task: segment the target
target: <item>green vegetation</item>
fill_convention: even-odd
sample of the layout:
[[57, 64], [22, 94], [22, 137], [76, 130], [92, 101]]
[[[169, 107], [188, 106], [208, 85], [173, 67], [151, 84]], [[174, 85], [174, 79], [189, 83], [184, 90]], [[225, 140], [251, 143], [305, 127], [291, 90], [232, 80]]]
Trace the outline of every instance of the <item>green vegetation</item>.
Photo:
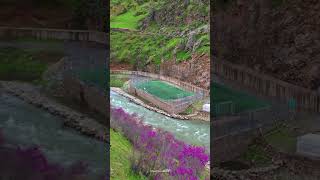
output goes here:
[[164, 100], [172, 100], [181, 98], [194, 95], [192, 92], [185, 91], [170, 84], [162, 81], [157, 80], [154, 80], [150, 81], [144, 82], [138, 85], [137, 88], [142, 89], [147, 92], [151, 94]]
[[211, 91], [215, 93], [212, 93], [214, 105], [222, 102], [231, 101], [235, 104], [235, 112], [242, 112], [247, 110], [251, 110], [266, 107], [270, 105], [266, 102], [259, 100], [253, 96], [251, 96], [245, 93], [241, 92], [234, 91], [227, 87], [214, 83], [211, 86]]
[[191, 57], [191, 53], [183, 51], [181, 51], [177, 53], [177, 58], [178, 62], [186, 60], [190, 58]]
[[119, 32], [111, 32], [111, 57], [119, 61], [129, 63], [136, 64], [141, 67], [143, 67], [150, 61], [154, 63], [159, 65], [161, 63], [161, 59], [164, 53], [164, 49], [160, 49], [164, 42], [170, 41], [166, 37], [162, 36], [143, 36], [138, 34]]
[[110, 87], [117, 87], [122, 88], [124, 86], [125, 82], [126, 82], [130, 79], [126, 76], [112, 75], [110, 77]]
[[[151, 19], [145, 28], [142, 33], [134, 32], [121, 32], [111, 31], [111, 61], [118, 61], [132, 64], [136, 69], [141, 69], [149, 64], [155, 65], [158, 67], [163, 61], [175, 59], [178, 62], [186, 61], [191, 58], [192, 50], [185, 50], [184, 47], [189, 37], [167, 36], [171, 34], [178, 34], [183, 31], [189, 31], [209, 23], [196, 20], [192, 20], [185, 24], [184, 19], [191, 14], [194, 14], [208, 16], [209, 9], [205, 3], [196, 3], [192, 1], [187, 1], [189, 2], [163, 0], [159, 1], [143, 0], [111, 0], [111, 18], [110, 24], [111, 28], [121, 28], [135, 30], [141, 29], [140, 26], [140, 22], [147, 17], [150, 17], [151, 13], [156, 11], [167, 10], [168, 13], [172, 13], [174, 20], [167, 22], [157, 22]], [[201, 42], [194, 52], [201, 54], [204, 53], [209, 53], [210, 45], [209, 34], [200, 34], [196, 37], [196, 41], [201, 40]], [[183, 13], [178, 16], [174, 14], [175, 10]]]
[[135, 30], [139, 27], [138, 26], [139, 21], [145, 17], [144, 15], [135, 15], [135, 13], [133, 12], [127, 12], [118, 16], [115, 16], [111, 17], [110, 22], [110, 27], [113, 28], [121, 28]]
[[205, 102], [204, 100], [200, 100], [195, 102], [191, 105], [183, 112], [180, 114], [185, 114], [189, 115], [187, 114], [192, 114], [198, 111], [202, 110], [202, 108]]
[[32, 52], [19, 49], [15, 48], [2, 48], [0, 51], [0, 79], [5, 80], [15, 80], [41, 82], [41, 77], [43, 73], [47, 68], [49, 64], [56, 62], [63, 56], [59, 53], [48, 52], [42, 51]]
[[290, 152], [294, 153], [296, 149], [297, 138], [295, 134], [289, 129], [289, 127], [282, 126], [276, 128], [267, 134], [266, 135], [265, 139], [266, 137], [267, 142], [271, 144], [271, 145], [279, 150], [286, 152]]
[[[143, 68], [146, 65], [150, 63], [157, 65], [161, 65], [162, 61], [176, 59], [177, 62], [181, 62], [187, 60], [191, 58], [191, 52], [183, 50], [179, 50], [179, 47], [175, 52], [175, 48], [181, 44], [185, 44], [186, 38], [179, 37], [171, 38], [167, 37], [163, 35], [143, 35], [138, 33], [130, 32], [117, 32], [111, 31], [111, 59], [119, 62], [123, 62], [133, 64], [139, 68]], [[199, 47], [195, 52], [208, 53], [209, 51], [209, 40], [200, 36], [199, 38], [204, 38], [202, 45], [205, 45]]]
[[131, 170], [130, 157], [133, 151], [133, 148], [129, 141], [121, 134], [118, 132], [116, 132], [112, 129], [110, 129], [110, 140], [111, 144], [110, 159], [111, 175], [111, 179], [116, 180], [142, 180], [147, 179], [141, 175], [136, 174]]
[[139, 22], [148, 15], [150, 10], [155, 8], [159, 6], [164, 1], [160, 1], [154, 2], [150, 0], [139, 1], [135, 0], [112, 0], [111, 2], [111, 6], [110, 27], [113, 28], [122, 28], [134, 30], [139, 28]]
[[268, 156], [264, 150], [264, 148], [262, 146], [258, 145], [250, 145], [248, 149], [240, 158], [242, 160], [249, 161], [251, 163], [255, 164], [257, 166], [263, 166], [267, 164], [269, 164], [273, 161], [271, 161], [271, 157]]
[[[269, 132], [264, 135], [265, 140], [269, 144], [274, 148], [281, 151], [289, 153], [295, 153], [296, 151], [297, 136], [294, 131], [284, 124], [279, 124], [272, 128]], [[264, 148], [264, 147], [259, 144], [254, 144], [250, 146], [249, 146], [248, 150], [240, 157], [240, 159], [251, 163], [257, 166], [264, 166], [271, 163], [271, 157], [267, 153]]]

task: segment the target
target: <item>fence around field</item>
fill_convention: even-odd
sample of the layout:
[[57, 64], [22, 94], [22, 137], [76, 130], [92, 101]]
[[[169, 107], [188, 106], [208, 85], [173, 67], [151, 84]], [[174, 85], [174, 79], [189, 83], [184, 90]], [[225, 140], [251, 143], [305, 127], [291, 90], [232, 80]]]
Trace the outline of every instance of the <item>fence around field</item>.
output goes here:
[[157, 79], [169, 82], [183, 89], [193, 92], [197, 94], [203, 94], [203, 98], [208, 96], [210, 95], [210, 91], [196, 86], [189, 83], [184, 82], [177, 79], [165, 76], [159, 74], [155, 74], [146, 72], [138, 71], [117, 70], [111, 70], [111, 74], [120, 74], [133, 75], [147, 77], [155, 79]]
[[109, 43], [108, 41], [108, 37], [107, 33], [95, 31], [79, 30], [57, 29], [32, 28], [24, 28], [4, 27], [0, 27], [0, 38], [33, 38], [43, 40], [55, 39], [56, 40], [82, 41], [93, 42], [105, 45]]
[[284, 106], [269, 106], [271, 107], [266, 107], [258, 109], [251, 111], [244, 112], [231, 116], [219, 117], [219, 119], [213, 119], [212, 123], [213, 131], [213, 138], [217, 138], [232, 134], [237, 134], [248, 131], [273, 125], [274, 123], [289, 120], [293, 114]]
[[245, 87], [252, 92], [258, 95], [276, 100], [282, 102], [287, 103], [293, 99], [296, 104], [296, 109], [300, 111], [301, 110], [315, 112], [320, 112], [320, 94], [317, 92], [285, 82], [269, 76], [265, 75], [243, 66], [233, 64], [229, 62], [214, 59], [213, 64], [213, 73], [222, 78]]
[[212, 105], [212, 109], [211, 113], [212, 113], [214, 117], [226, 116], [230, 115], [234, 115], [235, 113], [235, 104], [231, 101], [224, 101], [226, 102], [214, 103]]
[[129, 92], [134, 94], [147, 100], [161, 109], [172, 114], [177, 114], [182, 112], [186, 110], [191, 104], [197, 100], [202, 99], [203, 95], [204, 94], [195, 94], [191, 96], [184, 97], [177, 99], [168, 100], [164, 100], [149, 93], [137, 87], [141, 83], [145, 83], [152, 80], [152, 78], [145, 78], [133, 77], [129, 82]]

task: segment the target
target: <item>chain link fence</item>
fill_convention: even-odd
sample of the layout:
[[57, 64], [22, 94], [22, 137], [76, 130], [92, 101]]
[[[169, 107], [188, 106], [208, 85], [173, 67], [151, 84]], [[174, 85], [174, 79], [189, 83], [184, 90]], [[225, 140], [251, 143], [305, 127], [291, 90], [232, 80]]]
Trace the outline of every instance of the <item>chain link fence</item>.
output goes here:
[[189, 106], [196, 101], [201, 99], [205, 96], [204, 94], [200, 92], [194, 93], [193, 94], [189, 96], [185, 96], [185, 94], [177, 94], [174, 99], [163, 99], [154, 95], [147, 90], [147, 89], [139, 87], [141, 84], [151, 82], [149, 81], [158, 80], [153, 78], [145, 77], [141, 76], [131, 75], [129, 83], [129, 86], [132, 92], [140, 96], [141, 96], [156, 105], [160, 107], [160, 108], [172, 113], [178, 113], [182, 112]]
[[259, 128], [271, 126], [277, 123], [283, 122], [292, 119], [295, 113], [291, 111], [286, 104], [272, 104], [271, 106], [265, 107], [258, 109], [243, 112], [235, 114], [231, 116], [222, 116], [217, 118], [213, 118], [213, 123], [212, 121], [213, 129], [213, 136], [216, 138], [221, 137], [227, 135], [240, 133], [246, 131], [253, 130]]

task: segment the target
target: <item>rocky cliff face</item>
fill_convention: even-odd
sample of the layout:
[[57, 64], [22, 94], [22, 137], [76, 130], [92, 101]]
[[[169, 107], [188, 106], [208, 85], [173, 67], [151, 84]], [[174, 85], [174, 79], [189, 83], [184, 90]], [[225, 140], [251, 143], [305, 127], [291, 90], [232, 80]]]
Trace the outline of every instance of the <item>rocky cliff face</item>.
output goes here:
[[320, 87], [320, 1], [316, 0], [292, 0], [288, 1], [284, 0], [229, 0], [227, 4], [219, 5], [214, 11], [214, 16], [212, 17], [214, 33], [212, 34], [213, 42], [213, 55], [217, 58], [248, 66], [258, 71], [266, 73], [283, 80], [309, 88], [316, 89]]
[[185, 61], [177, 64], [173, 62], [175, 61], [167, 61], [162, 64], [160, 68], [160, 73], [165, 75], [179, 79], [183, 81], [191, 83], [195, 85], [203, 88], [208, 89], [210, 88], [210, 56], [206, 54], [201, 55], [199, 54], [194, 54], [190, 60], [189, 61]]
[[151, 23], [156, 23], [161, 26], [174, 26], [189, 25], [193, 23], [204, 24], [208, 24], [209, 20], [209, 0], [196, 0], [192, 1], [188, 0], [177, 0], [175, 1], [169, 1], [160, 8], [156, 9], [152, 9], [148, 17], [143, 20], [141, 28], [143, 29], [147, 28]]

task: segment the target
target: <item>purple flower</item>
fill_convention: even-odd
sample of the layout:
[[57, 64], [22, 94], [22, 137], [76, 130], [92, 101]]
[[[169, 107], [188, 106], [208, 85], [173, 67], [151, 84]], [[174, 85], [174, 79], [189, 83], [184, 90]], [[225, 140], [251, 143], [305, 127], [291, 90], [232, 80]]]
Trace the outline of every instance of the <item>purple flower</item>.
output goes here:
[[[135, 149], [139, 153], [134, 153], [134, 159], [136, 159], [135, 169], [139, 169], [145, 172], [155, 169], [170, 169], [169, 175], [175, 177], [175, 179], [186, 179], [195, 180], [204, 169], [206, 164], [209, 160], [209, 156], [205, 152], [205, 148], [196, 146], [189, 145], [176, 139], [173, 134], [159, 129], [153, 129], [152, 126], [143, 124], [141, 119], [136, 115], [130, 115], [120, 108], [111, 108], [111, 127], [123, 133], [132, 143]], [[167, 179], [164, 174], [153, 177], [156, 179]]]

